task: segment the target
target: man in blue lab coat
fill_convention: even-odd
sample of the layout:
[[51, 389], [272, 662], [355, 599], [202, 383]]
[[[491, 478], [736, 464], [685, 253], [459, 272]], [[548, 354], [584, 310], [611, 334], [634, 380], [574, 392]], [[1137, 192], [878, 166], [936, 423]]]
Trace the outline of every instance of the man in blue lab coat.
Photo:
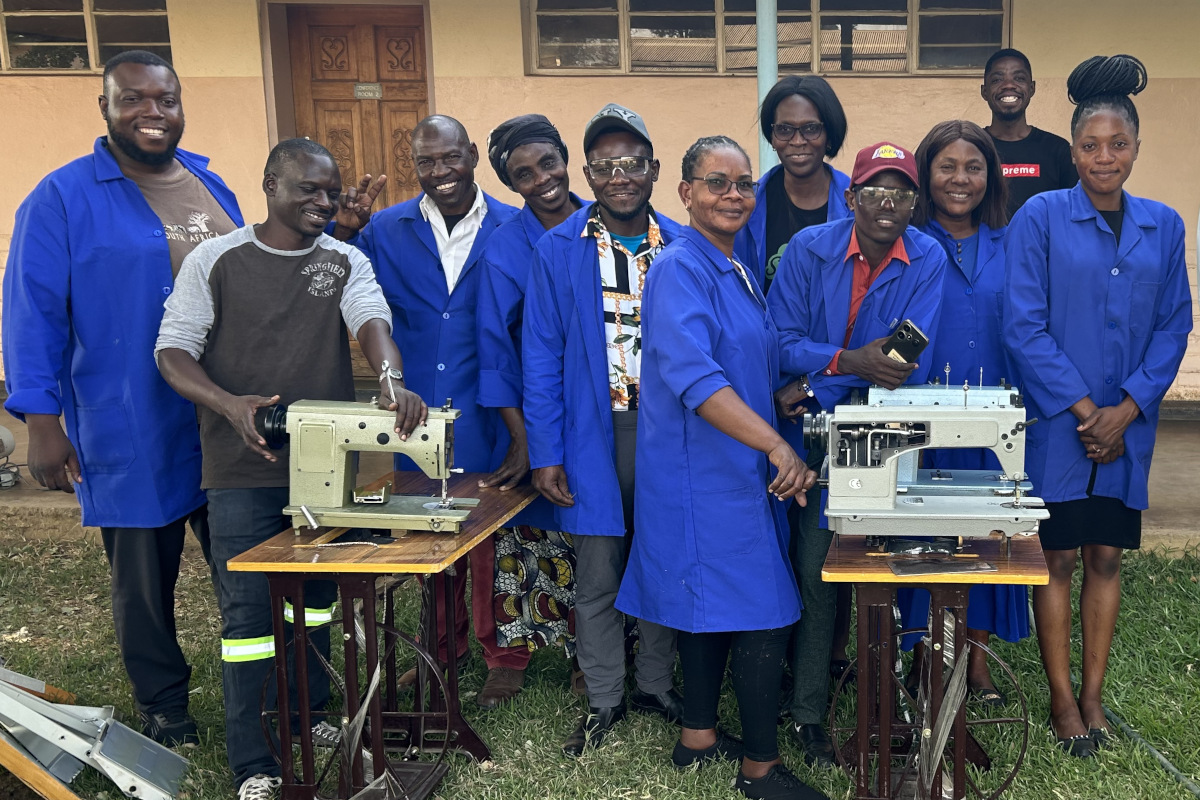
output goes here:
[[[463, 415], [455, 423], [454, 466], [469, 472], [490, 473], [495, 449], [504, 452], [509, 441], [495, 410], [478, 406], [479, 377], [476, 314], [481, 255], [491, 234], [518, 211], [485, 194], [473, 178], [479, 154], [460, 122], [447, 116], [433, 115], [419, 122], [412, 133], [412, 151], [422, 195], [376, 213], [352, 241], [368, 256], [393, 314], [393, 335], [403, 357], [405, 385], [435, 409], [450, 398]], [[497, 645], [492, 597], [495, 546], [491, 541], [479, 546], [457, 564], [453, 579], [456, 619], [453, 653], [447, 645], [447, 631], [439, 634], [438, 657], [466, 659], [468, 624], [465, 597], [468, 563], [472, 577], [472, 617], [492, 682], [504, 675], [497, 668], [523, 670], [529, 658], [525, 647], [502, 648]], [[342, 238], [357, 220], [343, 212], [336, 235]], [[415, 469], [408, 457], [397, 456], [397, 469]], [[445, 624], [444, 597], [437, 597], [439, 622]], [[415, 670], [400, 678], [403, 684], [415, 678]]]
[[[626, 537], [633, 534], [633, 485], [641, 340], [641, 290], [654, 258], [679, 233], [679, 225], [654, 212], [648, 203], [659, 168], [645, 124], [639, 114], [610, 103], [593, 117], [584, 132], [585, 177], [597, 200], [545, 235], [538, 244], [526, 300], [522, 344], [525, 415], [534, 485], [557, 507], [558, 529], [572, 534], [577, 552], [576, 628], [579, 665], [585, 676], [589, 708], [564, 744], [564, 752], [575, 757], [596, 744], [626, 715], [623, 616], [614, 605], [628, 554]], [[642, 621], [636, 667], [638, 687], [631, 697], [633, 708], [678, 722], [682, 715], [682, 696], [671, 686], [675, 649], [672, 630]]]
[[92, 153], [52, 172], [43, 179], [18, 209], [3, 287], [3, 339], [8, 411], [29, 425], [29, 472], [43, 487], [77, 494], [85, 526], [99, 526], [111, 570], [112, 609], [117, 640], [146, 735], [169, 745], [198, 743], [197, 729], [187, 710], [190, 669], [176, 640], [174, 594], [187, 521], [209, 555], [204, 493], [200, 489], [200, 447], [195, 408], [164, 383], [152, 359], [165, 299], [184, 258], [199, 242], [232, 231], [243, 223], [236, 200], [220, 178], [206, 168], [209, 159], [177, 149], [184, 127], [180, 82], [170, 64], [148, 51], [125, 51], [106, 62], [99, 107], [109, 132], [96, 140]]
[[[883, 353], [882, 342], [907, 318], [929, 336], [937, 329], [947, 257], [941, 245], [909, 225], [919, 179], [913, 154], [885, 141], [858, 152], [846, 197], [854, 217], [802, 230], [789, 242], [767, 301], [782, 336], [781, 371], [798, 379], [781, 392], [782, 415], [795, 417], [807, 410], [829, 410], [848, 401], [853, 390], [876, 384], [893, 389], [905, 383], [923, 383], [931, 365], [895, 362]], [[836, 586], [821, 582], [820, 571], [833, 534], [821, 524], [819, 491], [812, 490], [805, 509], [793, 504], [791, 558], [805, 608], [794, 637], [791, 661], [794, 680], [791, 714], [806, 763], [833, 766], [833, 747], [823, 726], [834, 621]], [[784, 425], [784, 435], [800, 453], [803, 445], [801, 425]], [[809, 451], [808, 465], [818, 466], [825, 453]]]

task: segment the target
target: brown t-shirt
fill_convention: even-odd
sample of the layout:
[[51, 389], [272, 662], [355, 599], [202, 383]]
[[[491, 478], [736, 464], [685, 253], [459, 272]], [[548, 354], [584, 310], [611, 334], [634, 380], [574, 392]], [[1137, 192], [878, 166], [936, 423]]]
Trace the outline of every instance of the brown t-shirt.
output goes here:
[[[367, 258], [356, 248], [323, 235], [306, 251], [279, 251], [259, 242], [251, 225], [201, 244], [187, 257], [167, 303], [155, 350], [180, 348], [196, 358], [214, 383], [234, 395], [278, 396], [284, 405], [300, 400], [354, 400], [354, 389], [346, 328], [355, 333], [371, 318], [391, 319], [391, 314]], [[252, 488], [288, 486], [288, 447], [275, 452], [279, 460], [273, 463], [250, 451], [227, 419], [216, 412], [200, 406], [203, 488]]]
[[169, 245], [173, 277], [177, 276], [185, 258], [200, 242], [233, 232], [237, 227], [228, 215], [200, 180], [186, 168], [181, 168], [174, 177], [145, 176], [129, 177], [137, 184], [154, 213], [160, 218]]

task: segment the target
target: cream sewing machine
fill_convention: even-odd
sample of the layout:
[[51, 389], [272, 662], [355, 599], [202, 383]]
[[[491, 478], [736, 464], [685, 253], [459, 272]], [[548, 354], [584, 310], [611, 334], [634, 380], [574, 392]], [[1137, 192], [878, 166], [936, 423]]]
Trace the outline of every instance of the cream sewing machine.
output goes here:
[[[833, 531], [840, 534], [899, 537], [926, 536], [982, 537], [999, 530], [1007, 536], [1036, 529], [1039, 521], [1049, 516], [1041, 499], [1027, 494], [1032, 488], [1025, 473], [1025, 429], [1037, 420], [1027, 420], [1019, 393], [1009, 386], [954, 387], [947, 385], [904, 386], [892, 391], [871, 386], [865, 405], [839, 405], [831, 413], [806, 414], [803, 421], [808, 446], [823, 445], [827, 454], [821, 477], [828, 488], [826, 515]], [[980, 470], [934, 470], [918, 468], [918, 451], [927, 448], [987, 448], [997, 455], [1003, 472]]]
[[[453, 468], [453, 425], [462, 412], [453, 408], [449, 399], [441, 409], [429, 408], [427, 422], [402, 441], [395, 432], [395, 413], [368, 403], [305, 400], [269, 409], [264, 427], [265, 438], [273, 448], [290, 439], [290, 484], [289, 504], [282, 512], [293, 517], [293, 528], [349, 527], [457, 532], [479, 499], [447, 497], [447, 483], [451, 474], [463, 471]], [[442, 481], [441, 496], [392, 495], [390, 482], [376, 492], [356, 487], [357, 453], [370, 451], [396, 453], [408, 456], [429, 478]]]

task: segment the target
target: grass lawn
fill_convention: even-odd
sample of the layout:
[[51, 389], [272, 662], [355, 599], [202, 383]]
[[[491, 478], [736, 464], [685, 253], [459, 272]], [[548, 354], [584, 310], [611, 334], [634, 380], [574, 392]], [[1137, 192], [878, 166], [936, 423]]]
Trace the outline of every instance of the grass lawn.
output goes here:
[[[494, 761], [483, 765], [458, 756], [437, 794], [443, 799], [608, 798], [635, 800], [732, 798], [733, 764], [677, 772], [668, 761], [676, 735], [667, 723], [634, 714], [598, 749], [575, 762], [560, 755], [559, 744], [573, 726], [582, 705], [568, 691], [569, 665], [559, 650], [535, 653], [523, 695], [510, 708], [484, 713], [471, 700], [485, 678], [482, 660], [475, 657], [464, 681], [466, 714], [493, 749]], [[122, 719], [135, 725], [136, 715], [112, 634], [106, 561], [98, 541], [5, 541], [0, 533], [0, 651], [9, 667], [77, 693], [81, 705], [114, 705]], [[1106, 685], [1106, 703], [1187, 775], [1200, 783], [1200, 559], [1136, 554], [1125, 561], [1124, 599]], [[1044, 724], [1049, 707], [1034, 639], [1014, 645], [997, 644], [998, 654], [1012, 667], [1029, 700], [1030, 742], [1025, 764], [1005, 797], [1056, 800], [1121, 800], [1191, 797], [1142, 749], [1123, 737], [1099, 758], [1085, 762], [1067, 758], [1056, 749]], [[219, 652], [220, 626], [207, 572], [196, 547], [187, 548], [178, 597], [181, 643], [194, 667], [191, 709], [205, 737], [201, 748], [187, 752], [192, 764], [182, 797], [192, 800], [233, 797], [225, 764]], [[836, 798], [851, 798], [851, 783], [843, 772], [819, 772], [804, 768], [791, 738], [780, 729], [784, 760], [806, 781]], [[89, 769], [71, 787], [83, 797], [116, 800], [120, 792]], [[35, 796], [0, 770], [0, 800], [24, 800]], [[416, 593], [409, 586], [401, 590], [408, 621], [414, 619]], [[728, 695], [723, 704], [723, 722], [737, 732], [735, 706]], [[1013, 753], [1011, 739], [999, 744], [999, 761]]]

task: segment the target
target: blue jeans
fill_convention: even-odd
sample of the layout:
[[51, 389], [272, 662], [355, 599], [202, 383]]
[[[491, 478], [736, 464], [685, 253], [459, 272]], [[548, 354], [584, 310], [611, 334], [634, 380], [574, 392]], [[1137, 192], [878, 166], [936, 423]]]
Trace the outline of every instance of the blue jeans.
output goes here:
[[[268, 580], [262, 572], [230, 572], [225, 562], [291, 527], [291, 519], [280, 512], [288, 502], [288, 487], [240, 489], [208, 489], [209, 519], [213, 559], [219, 575], [217, 589], [222, 621], [223, 688], [226, 717], [227, 754], [236, 787], [255, 774], [280, 776], [280, 768], [263, 733], [261, 718], [264, 683], [274, 668], [274, 648]], [[306, 620], [313, 624], [313, 610], [322, 612], [315, 622], [326, 620], [336, 598], [336, 585], [327, 581], [309, 581], [305, 585]], [[310, 709], [322, 710], [330, 699], [329, 680], [314, 653], [308, 653]], [[328, 659], [330, 650], [329, 627], [324, 627], [312, 634], [310, 640]], [[275, 684], [272, 680], [265, 698], [267, 709], [276, 708]], [[290, 694], [290, 709], [297, 709], [293, 680]], [[279, 749], [275, 731], [271, 732], [274, 747]]]

